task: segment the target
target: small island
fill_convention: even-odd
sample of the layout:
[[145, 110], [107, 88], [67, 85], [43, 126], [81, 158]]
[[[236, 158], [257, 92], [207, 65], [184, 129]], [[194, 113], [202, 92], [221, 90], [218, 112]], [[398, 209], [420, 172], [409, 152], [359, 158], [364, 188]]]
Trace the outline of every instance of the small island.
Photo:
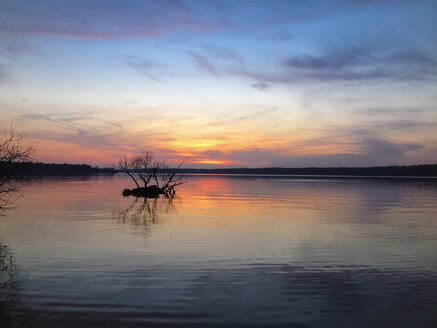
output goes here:
[[155, 160], [153, 155], [149, 152], [146, 152], [127, 159], [125, 156], [119, 160], [118, 169], [129, 176], [134, 182], [137, 188], [131, 189], [125, 189], [121, 192], [123, 196], [130, 196], [155, 198], [163, 195], [169, 198], [173, 198], [175, 195], [175, 187], [184, 183], [183, 176], [175, 176], [183, 163], [182, 161], [177, 168], [173, 169], [169, 168], [167, 164], [163, 161]]

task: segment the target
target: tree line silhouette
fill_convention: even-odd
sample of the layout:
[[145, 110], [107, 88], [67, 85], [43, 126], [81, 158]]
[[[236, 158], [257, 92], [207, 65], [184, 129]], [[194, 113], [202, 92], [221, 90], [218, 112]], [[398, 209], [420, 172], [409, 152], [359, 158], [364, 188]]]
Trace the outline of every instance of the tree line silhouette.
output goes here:
[[426, 176], [433, 177], [437, 176], [437, 164], [430, 164], [428, 165], [392, 166], [358, 167], [319, 167], [297, 168], [270, 167], [262, 168], [227, 168], [205, 169], [180, 169], [179, 173], [206, 174], [250, 174], [279, 175], [304, 175], [327, 176], [333, 175], [338, 176], [370, 176], [379, 177], [400, 176], [404, 177], [409, 176], [418, 176], [422, 177]]
[[86, 175], [101, 174], [103, 173], [108, 174], [114, 174], [117, 172], [112, 168], [101, 168], [85, 164], [70, 164], [66, 163], [60, 164], [51, 163], [31, 162], [21, 163], [18, 167], [19, 175], [24, 176], [77, 176]]

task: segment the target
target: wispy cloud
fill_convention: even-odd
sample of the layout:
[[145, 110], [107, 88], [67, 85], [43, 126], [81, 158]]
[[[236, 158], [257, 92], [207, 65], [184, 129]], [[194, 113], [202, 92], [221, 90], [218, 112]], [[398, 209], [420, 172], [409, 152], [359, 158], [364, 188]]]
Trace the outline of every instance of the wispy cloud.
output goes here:
[[187, 51], [187, 54], [193, 58], [195, 66], [200, 70], [214, 76], [218, 76], [219, 74], [218, 70], [215, 65], [213, 65], [209, 59], [205, 56], [195, 52], [191, 51]]
[[269, 107], [259, 111], [250, 113], [242, 115], [233, 115], [230, 117], [225, 119], [219, 120], [215, 120], [215, 121], [208, 124], [208, 126], [212, 126], [225, 125], [234, 124], [240, 122], [254, 119], [258, 119], [272, 113], [273, 112], [277, 111], [277, 107]]
[[340, 51], [324, 56], [318, 56], [308, 55], [297, 57], [292, 57], [284, 61], [284, 65], [288, 67], [296, 69], [315, 70], [338, 70], [343, 69], [350, 66], [355, 66], [369, 60], [371, 56], [367, 51], [359, 49], [353, 49], [351, 50], [344, 50]]
[[73, 114], [75, 115], [65, 114], [43, 114], [35, 112], [27, 112], [29, 113], [22, 114], [18, 116], [18, 119], [26, 121], [43, 120], [49, 121], [55, 123], [65, 125], [71, 127], [77, 128], [85, 125], [78, 123], [79, 122], [85, 120], [93, 119], [93, 117], [89, 115]]
[[[24, 123], [30, 123], [33, 127], [29, 134], [33, 138], [48, 140], [59, 142], [72, 143], [85, 147], [93, 149], [113, 149], [121, 146], [122, 143], [118, 140], [124, 140], [124, 136], [120, 133], [123, 129], [121, 125], [99, 120], [90, 115], [74, 114], [43, 114], [35, 112], [29, 112], [16, 117], [17, 121]], [[38, 128], [41, 121], [51, 122], [46, 124], [46, 129], [42, 130]], [[111, 125], [118, 128], [117, 130], [110, 128]], [[93, 122], [87, 124], [84, 122]]]
[[165, 65], [159, 62], [152, 60], [143, 60], [133, 57], [129, 56], [124, 60], [124, 64], [131, 68], [140, 74], [150, 79], [158, 82], [165, 83], [161, 78], [156, 77], [157, 74], [154, 73], [155, 70], [158, 69], [165, 67]]
[[0, 65], [0, 83], [5, 83], [9, 78], [9, 74], [5, 66], [1, 64]]
[[257, 82], [253, 84], [252, 85], [253, 88], [260, 90], [265, 90], [269, 88], [271, 86], [267, 83], [262, 81], [258, 81], [260, 82]]
[[381, 109], [370, 109], [366, 112], [361, 111], [362, 118], [359, 118], [359, 128], [350, 126], [351, 127], [347, 127], [336, 125], [326, 126], [325, 128], [331, 135], [339, 135], [335, 133], [340, 130], [343, 136], [350, 137], [356, 137], [362, 135], [369, 136], [384, 135], [393, 132], [400, 132], [404, 133], [413, 132], [422, 132], [435, 130], [437, 127], [437, 123], [433, 120], [428, 120], [419, 117], [415, 118], [405, 118], [393, 119], [394, 112], [400, 117], [404, 117], [407, 115], [415, 115], [417, 116], [420, 111], [415, 111], [412, 109], [406, 110], [402, 113], [402, 109], [389, 111]]
[[[106, 155], [111, 154], [116, 158], [124, 154], [128, 155], [145, 150], [159, 153], [163, 158], [167, 158], [171, 153], [169, 149], [162, 151], [158, 145], [175, 141], [172, 131], [168, 131], [159, 127], [155, 128], [146, 128], [138, 130], [126, 129], [122, 124], [98, 117], [82, 113], [47, 113], [29, 112], [15, 116], [15, 120], [32, 127], [28, 130], [28, 135], [32, 140], [36, 140], [36, 146], [47, 142], [68, 144], [78, 146], [83, 150], [100, 152], [104, 152]], [[128, 120], [132, 125], [132, 119]]]
[[214, 57], [218, 59], [231, 61], [232, 62], [236, 62], [240, 64], [244, 63], [245, 61], [244, 57], [240, 54], [234, 49], [227, 47], [220, 46], [209, 44], [205, 44], [207, 45], [203, 45], [203, 47], [208, 54], [210, 56]]
[[210, 24], [200, 20], [196, 17], [190, 7], [182, 1], [174, 0], [150, 1], [110, 1], [99, 0], [95, 1], [77, 1], [73, 2], [67, 1], [3, 1], [0, 13], [0, 30], [5, 34], [38, 34], [62, 37], [89, 38], [103, 39], [110, 38], [139, 37], [154, 37], [180, 30], [203, 32], [210, 30]]
[[20, 42], [16, 41], [10, 41], [8, 42], [4, 42], [3, 46], [0, 47], [0, 55], [4, 58], [10, 61], [14, 62], [18, 64], [22, 64], [20, 60], [23, 56], [39, 54], [29, 43], [21, 41]]
[[245, 58], [236, 50], [232, 48], [220, 46], [212, 44], [204, 44], [203, 46], [195, 51], [191, 50], [185, 51], [192, 59], [194, 67], [199, 70], [215, 77], [230, 76], [229, 71], [232, 71], [234, 67], [240, 67], [245, 65]]
[[364, 107], [358, 108], [354, 110], [354, 113], [361, 115], [373, 116], [378, 115], [378, 116], [383, 115], [390, 115], [390, 118], [393, 113], [397, 113], [399, 115], [413, 115], [424, 111], [424, 108], [421, 109], [413, 107], [387, 107], [381, 106], [379, 107]]
[[[229, 153], [224, 158], [231, 160], [237, 163], [243, 163], [254, 166], [278, 166], [289, 167], [328, 166], [340, 166], [338, 165], [348, 166], [385, 165], [402, 162], [408, 152], [422, 149], [424, 146], [420, 144], [408, 143], [394, 143], [384, 139], [376, 138], [363, 138], [360, 140], [353, 141], [355, 151], [349, 152], [341, 152], [326, 154], [321, 153], [305, 154], [293, 153], [293, 149], [286, 151], [283, 149], [265, 149], [259, 148], [248, 150], [241, 150]], [[312, 146], [316, 146], [313, 139], [309, 142]]]
[[361, 143], [362, 154], [366, 155], [374, 159], [398, 159], [404, 157], [405, 153], [411, 151], [422, 149], [423, 145], [415, 143], [396, 143], [386, 140], [378, 138], [365, 138]]
[[364, 81], [437, 81], [437, 62], [432, 54], [426, 51], [417, 49], [400, 49], [377, 51], [372, 51], [368, 49], [351, 49], [335, 52], [321, 56], [307, 55], [294, 57], [290, 57], [282, 62], [276, 69], [258, 71], [245, 67], [233, 70], [231, 74], [256, 80], [256, 86], [263, 82], [268, 83], [291, 84], [306, 82]]
[[367, 80], [382, 79], [405, 80], [422, 80], [437, 77], [437, 62], [432, 55], [423, 50], [415, 49], [399, 49], [378, 51], [367, 49], [351, 49], [334, 52], [324, 56], [311, 56], [291, 57], [284, 62], [284, 65], [292, 69], [292, 73], [296, 73], [302, 81], [306, 79], [327, 80]]
[[400, 119], [398, 120], [392, 120], [384, 122], [385, 121], [372, 121], [367, 124], [374, 129], [378, 129], [381, 131], [385, 131], [389, 130], [394, 131], [400, 131], [404, 132], [413, 131], [424, 131], [428, 129], [437, 129], [437, 122], [432, 122], [420, 120], [404, 119]]

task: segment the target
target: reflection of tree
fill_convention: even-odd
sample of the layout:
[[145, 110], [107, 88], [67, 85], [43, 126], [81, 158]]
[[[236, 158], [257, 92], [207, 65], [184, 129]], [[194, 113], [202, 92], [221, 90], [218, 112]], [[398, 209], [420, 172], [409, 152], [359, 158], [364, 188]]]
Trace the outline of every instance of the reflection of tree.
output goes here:
[[19, 299], [19, 295], [18, 282], [19, 278], [14, 258], [8, 247], [0, 243], [0, 322], [12, 325], [16, 319], [16, 312], [18, 311]]
[[123, 224], [128, 223], [135, 225], [141, 225], [147, 228], [148, 227], [153, 224], [161, 222], [160, 215], [167, 213], [175, 208], [175, 204], [174, 203], [175, 199], [171, 198], [136, 198], [129, 206], [124, 209], [118, 210], [118, 221]]

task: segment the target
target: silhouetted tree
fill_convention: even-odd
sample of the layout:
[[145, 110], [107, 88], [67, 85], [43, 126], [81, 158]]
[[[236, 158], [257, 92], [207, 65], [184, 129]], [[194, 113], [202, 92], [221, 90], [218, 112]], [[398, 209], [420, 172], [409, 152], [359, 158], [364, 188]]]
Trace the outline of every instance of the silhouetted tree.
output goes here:
[[183, 176], [177, 176], [177, 173], [183, 163], [180, 163], [178, 167], [174, 169], [169, 168], [165, 161], [161, 161], [155, 160], [154, 156], [149, 152], [144, 152], [127, 159], [125, 156], [119, 160], [118, 169], [129, 176], [134, 182], [137, 188], [133, 189], [127, 189], [123, 190], [123, 195], [126, 196], [132, 195], [136, 196], [153, 197], [163, 194], [169, 197], [173, 197], [175, 193], [175, 187], [184, 183]]
[[28, 144], [23, 134], [16, 133], [14, 128], [12, 127], [1, 136], [0, 137], [0, 210], [2, 210], [13, 201], [15, 195], [19, 189], [19, 184], [17, 178], [22, 168], [21, 164], [29, 161], [34, 150], [32, 145]]

